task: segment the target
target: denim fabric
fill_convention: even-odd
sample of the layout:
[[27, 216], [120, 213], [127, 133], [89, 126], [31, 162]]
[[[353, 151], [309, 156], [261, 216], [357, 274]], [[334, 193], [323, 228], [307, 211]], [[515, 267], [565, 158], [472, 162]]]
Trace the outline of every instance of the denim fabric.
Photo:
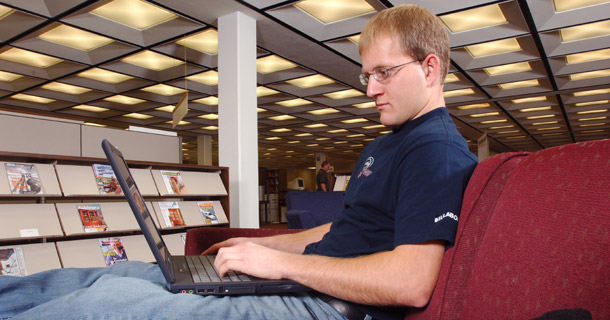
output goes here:
[[57, 269], [39, 273], [25, 277], [0, 276], [0, 319], [188, 319], [341, 319], [345, 319], [341, 314], [318, 298], [307, 294], [227, 297], [201, 296], [186, 294], [174, 294], [167, 291], [165, 281], [158, 267], [152, 264], [137, 262], [123, 262], [108, 268], [68, 269]]

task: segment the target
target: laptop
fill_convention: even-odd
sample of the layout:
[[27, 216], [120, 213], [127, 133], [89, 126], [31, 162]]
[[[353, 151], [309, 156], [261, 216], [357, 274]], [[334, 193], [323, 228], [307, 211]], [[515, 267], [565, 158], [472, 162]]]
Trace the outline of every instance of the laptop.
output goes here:
[[213, 266], [214, 256], [172, 256], [167, 248], [163, 239], [138, 189], [121, 152], [108, 141], [104, 139], [102, 143], [102, 147], [111, 165], [120, 185], [150, 248], [168, 284], [170, 291], [176, 293], [186, 293], [204, 295], [244, 295], [289, 293], [309, 291], [310, 289], [293, 281], [284, 279], [280, 280], [261, 279], [239, 273], [231, 272], [221, 279]]

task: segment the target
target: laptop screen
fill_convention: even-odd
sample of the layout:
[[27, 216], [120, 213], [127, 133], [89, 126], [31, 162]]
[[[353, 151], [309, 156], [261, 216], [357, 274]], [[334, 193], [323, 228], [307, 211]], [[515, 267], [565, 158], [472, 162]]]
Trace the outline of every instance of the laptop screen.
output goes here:
[[170, 283], [174, 281], [173, 270], [169, 270], [171, 267], [171, 256], [151, 215], [145, 204], [142, 196], [137, 187], [125, 161], [120, 151], [105, 140], [103, 146], [107, 156], [114, 170], [132, 210], [137, 213], [136, 217], [145, 237], [152, 249], [153, 245], [157, 250], [152, 250], [157, 261], [164, 261], [164, 264], [160, 263], [159, 265]]

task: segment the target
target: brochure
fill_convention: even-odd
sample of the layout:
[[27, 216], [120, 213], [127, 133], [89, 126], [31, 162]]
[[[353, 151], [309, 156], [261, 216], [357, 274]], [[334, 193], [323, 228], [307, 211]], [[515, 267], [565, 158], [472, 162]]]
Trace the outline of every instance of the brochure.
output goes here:
[[166, 227], [171, 227], [186, 226], [182, 216], [178, 203], [174, 201], [175, 202], [159, 202], [159, 205]]
[[84, 230], [86, 233], [95, 232], [100, 232], [107, 231], [108, 227], [103, 217], [100, 206], [99, 204], [78, 204], [77, 207]]
[[160, 170], [161, 174], [169, 195], [170, 194], [186, 194], [187, 192], [180, 173], [179, 171], [174, 171]]
[[6, 170], [12, 194], [43, 194], [43, 189], [35, 164], [9, 163], [5, 163]]
[[103, 164], [94, 164], [92, 165], [95, 178], [100, 194], [121, 194], [121, 188], [118, 182], [111, 166]]
[[106, 265], [110, 266], [116, 263], [128, 261], [127, 255], [124, 247], [120, 238], [116, 237], [114, 238], [99, 239], [100, 244], [105, 261]]
[[216, 214], [214, 209], [214, 205], [213, 202], [197, 202], [198, 208], [202, 215], [205, 224], [218, 224], [219, 222]]
[[27, 270], [25, 265], [25, 261], [22, 248], [20, 247], [14, 247], [12, 248], [4, 248], [0, 249], [0, 275], [23, 276], [27, 276]]

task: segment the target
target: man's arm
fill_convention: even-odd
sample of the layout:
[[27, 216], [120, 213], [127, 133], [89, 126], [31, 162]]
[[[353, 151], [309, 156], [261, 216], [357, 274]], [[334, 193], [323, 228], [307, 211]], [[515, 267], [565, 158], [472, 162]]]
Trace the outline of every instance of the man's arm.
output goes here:
[[273, 249], [286, 252], [298, 254], [302, 253], [307, 245], [314, 242], [320, 241], [325, 234], [330, 230], [331, 223], [330, 223], [296, 233], [276, 235], [277, 236], [254, 238], [234, 238], [215, 244], [201, 254], [215, 254], [220, 248], [236, 246], [242, 243], [250, 242]]
[[422, 307], [428, 303], [438, 278], [445, 249], [443, 243], [438, 240], [421, 244], [401, 245], [393, 250], [355, 258], [337, 258], [314, 255], [304, 255], [279, 251], [248, 242], [241, 243], [235, 246], [222, 248], [219, 252], [215, 264], [219, 272], [224, 273], [230, 270], [240, 271], [257, 277], [275, 279], [285, 278], [293, 280], [318, 291], [349, 301], [373, 305], [392, 305]]

